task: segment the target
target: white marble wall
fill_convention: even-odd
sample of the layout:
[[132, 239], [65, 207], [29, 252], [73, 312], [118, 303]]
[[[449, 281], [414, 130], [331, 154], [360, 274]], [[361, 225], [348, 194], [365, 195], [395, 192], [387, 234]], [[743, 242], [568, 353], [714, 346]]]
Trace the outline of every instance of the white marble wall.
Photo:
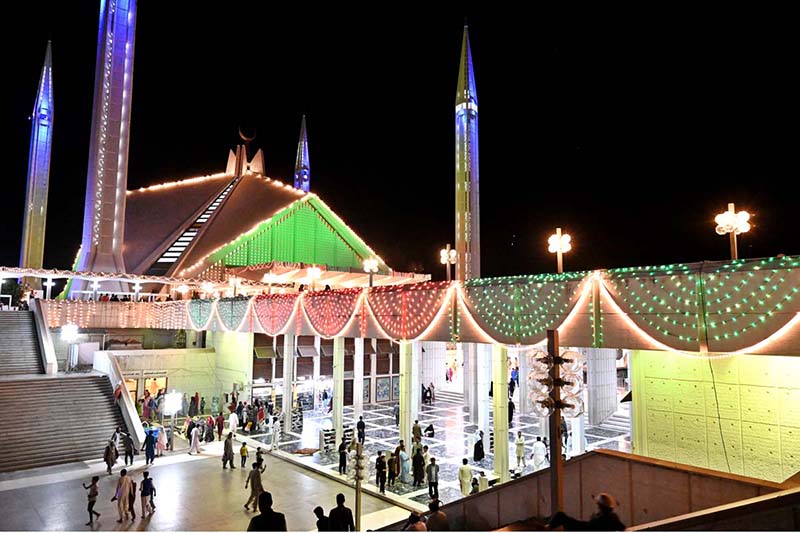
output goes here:
[[424, 351], [420, 365], [421, 374], [420, 377], [420, 383], [429, 386], [432, 382], [436, 390], [442, 390], [445, 383], [445, 371], [447, 359], [446, 348], [448, 343], [435, 341], [421, 341]]
[[617, 349], [601, 348], [590, 348], [581, 351], [585, 353], [587, 364], [587, 378], [588, 400], [587, 406], [589, 424], [598, 425], [604, 421], [616, 411], [618, 405], [616, 391], [616, 363]]

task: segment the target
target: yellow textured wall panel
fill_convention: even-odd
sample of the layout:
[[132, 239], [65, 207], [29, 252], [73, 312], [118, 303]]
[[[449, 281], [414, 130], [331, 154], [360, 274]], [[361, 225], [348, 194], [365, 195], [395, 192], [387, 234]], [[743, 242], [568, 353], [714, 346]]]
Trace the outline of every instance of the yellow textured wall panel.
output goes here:
[[780, 361], [780, 358], [772, 357], [767, 357], [763, 358], [753, 357], [746, 357], [741, 359], [739, 363], [739, 380], [742, 385], [751, 385], [772, 387], [777, 385], [782, 379], [780, 375], [788, 370]]
[[[740, 420], [741, 416], [740, 407], [740, 386], [732, 384], [725, 384], [717, 382], [715, 385], [707, 381], [704, 385], [704, 390], [706, 406], [706, 415], [728, 419], [736, 420]], [[719, 411], [717, 411], [717, 403], [719, 403]]]
[[672, 377], [673, 371], [667, 361], [658, 358], [648, 357], [645, 363], [645, 375], [648, 377], [659, 377], [668, 379]]
[[672, 375], [666, 376], [672, 379], [695, 381], [703, 381], [705, 378], [705, 368], [708, 364], [704, 359], [683, 357], [678, 359], [674, 363]]
[[676, 413], [692, 414], [701, 416], [705, 415], [705, 404], [704, 383], [697, 381], [676, 381], [674, 382], [675, 388], [675, 392], [673, 400], [673, 408]]
[[791, 477], [800, 471], [800, 429], [791, 427], [781, 427], [781, 444], [783, 475], [786, 478]]
[[708, 467], [713, 469], [742, 475], [744, 474], [741, 432], [741, 422], [737, 420], [722, 420], [722, 430], [720, 430], [720, 423], [717, 419], [709, 416], [705, 418], [707, 423]]
[[705, 380], [712, 381], [712, 367], [713, 369], [713, 379], [716, 383], [739, 384], [739, 357], [730, 357], [728, 358], [711, 359], [710, 365], [708, 361], [703, 365]]
[[778, 425], [779, 391], [770, 387], [748, 386], [741, 386], [741, 417], [743, 421], [749, 421], [767, 424]]
[[782, 426], [790, 426], [796, 428], [800, 428], [800, 389], [795, 389], [791, 390], [785, 389], [780, 391], [778, 395], [779, 399], [780, 411], [779, 419]]

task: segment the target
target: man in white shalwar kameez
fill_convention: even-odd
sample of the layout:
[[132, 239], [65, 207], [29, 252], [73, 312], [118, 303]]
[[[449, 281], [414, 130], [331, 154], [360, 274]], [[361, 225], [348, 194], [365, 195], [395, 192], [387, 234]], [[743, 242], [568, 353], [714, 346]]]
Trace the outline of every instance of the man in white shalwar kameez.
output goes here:
[[462, 461], [462, 466], [459, 467], [459, 472], [458, 474], [462, 495], [467, 496], [470, 494], [471, 489], [472, 475], [472, 470], [468, 465], [468, 461], [465, 457]]
[[276, 450], [280, 442], [281, 424], [280, 417], [276, 417], [273, 423], [272, 428], [272, 439], [271, 450]]
[[534, 464], [534, 469], [537, 470], [544, 468], [547, 449], [544, 443], [541, 439], [541, 437], [537, 437], [537, 439], [533, 445], [533, 450], [532, 457]]
[[199, 425], [197, 425], [192, 429], [191, 436], [191, 446], [188, 454], [195, 453], [200, 453], [200, 434], [201, 430]]
[[229, 431], [234, 435], [233, 440], [235, 440], [236, 431], [239, 425], [239, 420], [237, 415], [235, 411], [230, 413], [228, 421], [229, 427]]

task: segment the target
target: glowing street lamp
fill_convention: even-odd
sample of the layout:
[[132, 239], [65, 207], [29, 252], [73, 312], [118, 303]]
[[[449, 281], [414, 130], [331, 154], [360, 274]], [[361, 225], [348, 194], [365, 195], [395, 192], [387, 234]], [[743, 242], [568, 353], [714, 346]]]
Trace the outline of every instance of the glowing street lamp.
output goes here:
[[457, 259], [457, 253], [455, 249], [451, 249], [449, 242], [444, 249], [440, 250], [440, 263], [445, 265], [446, 271], [446, 278], [448, 282], [451, 280], [451, 270], [450, 265], [456, 263]]
[[550, 253], [557, 253], [557, 270], [559, 274], [563, 272], [563, 254], [571, 250], [571, 236], [568, 234], [562, 234], [561, 228], [556, 228], [556, 233], [550, 236], [548, 240], [548, 249]]
[[745, 211], [735, 212], [735, 208], [734, 203], [728, 203], [728, 210], [720, 214], [715, 217], [716, 227], [716, 234], [721, 235], [730, 234], [731, 259], [738, 259], [737, 235], [749, 231], [751, 227], [749, 222], [750, 214]]
[[55, 284], [55, 283], [52, 278], [47, 278], [47, 279], [43, 284], [46, 288], [46, 299], [51, 299], [51, 294], [52, 288]]
[[373, 287], [373, 276], [378, 270], [378, 259], [373, 258], [363, 260], [363, 266], [364, 272], [369, 273], [369, 287]]

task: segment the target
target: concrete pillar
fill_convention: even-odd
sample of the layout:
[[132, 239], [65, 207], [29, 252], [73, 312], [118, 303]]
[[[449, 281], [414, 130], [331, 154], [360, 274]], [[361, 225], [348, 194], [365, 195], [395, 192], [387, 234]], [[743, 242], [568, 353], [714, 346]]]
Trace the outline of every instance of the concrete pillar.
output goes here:
[[354, 418], [356, 422], [363, 411], [363, 395], [364, 373], [364, 338], [354, 338], [354, 359], [353, 398]]
[[616, 362], [617, 350], [606, 348], [590, 348], [585, 350], [587, 365], [587, 379], [588, 401], [586, 408], [590, 424], [599, 425], [616, 412], [618, 404], [616, 392]]
[[321, 338], [319, 336], [315, 336], [314, 340], [315, 354], [313, 357], [313, 370], [312, 376], [314, 388], [314, 395], [313, 404], [315, 411], [325, 407], [319, 405], [320, 401], [320, 391], [318, 390], [319, 384], [321, 364], [320, 359]]
[[[479, 429], [484, 432], [485, 440], [485, 444], [488, 449], [489, 443], [490, 425], [489, 421], [490, 407], [492, 400], [489, 396], [490, 386], [493, 378], [492, 353], [492, 345], [486, 344], [473, 344], [476, 365], [474, 374], [476, 378], [475, 398], [477, 401], [477, 412], [476, 423]], [[497, 396], [498, 390], [494, 384], [493, 395]], [[503, 389], [500, 389], [501, 394]]]
[[471, 424], [478, 424], [478, 414], [479, 410], [478, 399], [478, 377], [479, 369], [477, 365], [477, 352], [475, 343], [462, 343], [462, 354], [465, 371], [463, 376], [464, 384], [464, 398], [465, 404], [469, 409], [469, 419]]
[[520, 415], [524, 415], [530, 413], [530, 407], [528, 397], [529, 389], [527, 377], [529, 370], [528, 353], [524, 351], [519, 351], [517, 356], [519, 363], [519, 381], [517, 389], [518, 389], [518, 400], [516, 403], [517, 410]]
[[343, 411], [344, 389], [344, 337], [335, 337], [333, 346], [334, 350], [333, 361], [333, 398], [332, 421], [336, 437], [336, 444], [337, 448], [341, 441], [343, 434]]
[[372, 353], [370, 355], [370, 403], [372, 404], [376, 403], [376, 387], [377, 365], [377, 356], [375, 352], [375, 339], [367, 339], [367, 342], [371, 343], [372, 347]]
[[412, 395], [419, 393], [413, 386], [413, 349], [411, 341], [400, 341], [400, 399], [399, 403], [400, 411], [400, 439], [405, 441], [407, 450], [410, 454], [413, 421], [412, 416]]
[[283, 431], [287, 432], [291, 431], [292, 402], [293, 396], [293, 387], [295, 366], [296, 338], [293, 334], [284, 334], [283, 364], [283, 389], [282, 402], [283, 424]]
[[508, 357], [506, 345], [494, 344], [492, 348], [492, 370], [494, 391], [493, 395], [494, 427], [494, 473], [500, 477], [499, 481], [504, 482], [510, 480], [509, 467], [509, 438], [508, 415]]

